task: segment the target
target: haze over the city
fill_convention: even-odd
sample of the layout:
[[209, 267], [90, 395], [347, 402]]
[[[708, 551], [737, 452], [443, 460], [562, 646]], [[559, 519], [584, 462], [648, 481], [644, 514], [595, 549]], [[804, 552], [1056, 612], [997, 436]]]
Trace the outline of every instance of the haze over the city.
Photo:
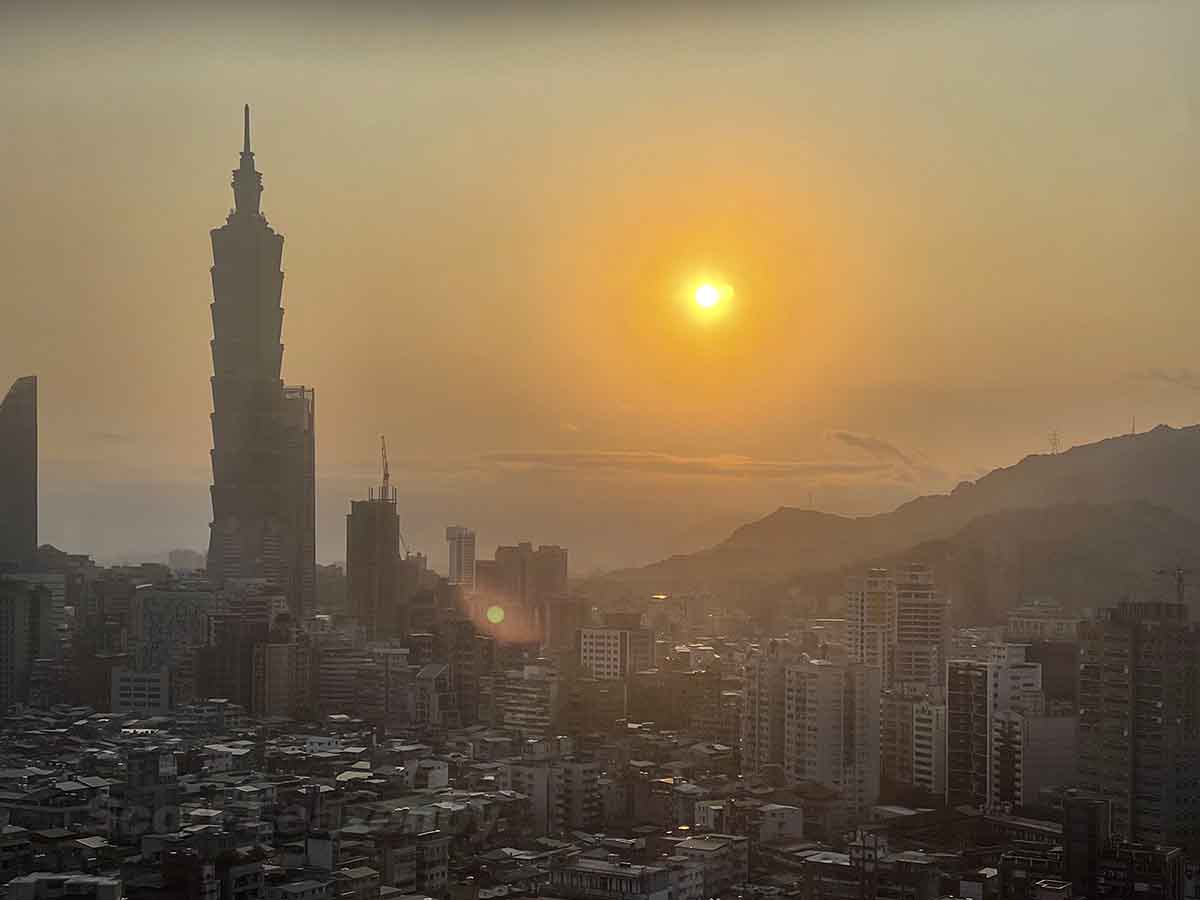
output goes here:
[[[530, 3], [488, 16], [478, 4], [256, 8], [5, 4], [0, 10], [0, 268], [0, 385], [38, 373], [42, 443], [41, 540], [108, 560], [207, 544], [210, 513], [210, 230], [224, 221], [242, 137], [241, 104], [251, 103], [265, 215], [283, 236], [285, 378], [316, 387], [319, 560], [343, 559], [347, 505], [378, 480], [378, 436], [386, 433], [406, 538], [444, 564], [443, 527], [461, 520], [478, 530], [481, 551], [522, 538], [569, 545], [575, 571], [632, 564], [711, 543], [737, 524], [786, 504], [856, 514], [875, 512], [1046, 449], [1053, 430], [1065, 445], [1200, 417], [1197, 284], [1200, 9], [1193, 3], [924, 3], [678, 5], [569, 13]], [[712, 308], [694, 302], [705, 283], [721, 292]]]

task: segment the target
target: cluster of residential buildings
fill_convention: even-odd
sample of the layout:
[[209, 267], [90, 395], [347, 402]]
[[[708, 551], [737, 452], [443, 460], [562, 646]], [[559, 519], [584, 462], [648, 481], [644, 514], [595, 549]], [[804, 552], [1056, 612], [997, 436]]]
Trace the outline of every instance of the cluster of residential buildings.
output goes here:
[[[0, 610], [23, 627], [0, 632], [0, 652], [9, 692], [0, 731], [0, 868], [11, 896], [260, 897], [538, 896], [606, 900], [732, 896], [987, 898], [1200, 896], [1194, 798], [1197, 628], [1178, 603], [1127, 603], [1031, 634], [1029, 621], [1058, 623], [1071, 617], [1048, 603], [1017, 607], [1006, 627], [957, 629], [927, 567], [873, 571], [847, 581], [843, 615], [794, 620], [777, 637], [758, 637], [753, 621], [718, 615], [715, 598], [656, 596], [600, 610], [567, 592], [540, 602], [571, 607], [573, 630], [543, 628], [517, 641], [476, 609], [527, 604], [520, 596], [453, 585], [429, 571], [422, 595], [365, 608], [353, 602], [298, 622], [270, 582], [212, 583], [155, 566], [106, 569], [43, 547], [32, 579], [10, 570], [0, 581]], [[406, 613], [369, 628], [367, 609]], [[53, 630], [32, 627], [44, 608], [56, 618]], [[716, 620], [727, 634], [705, 633]]]

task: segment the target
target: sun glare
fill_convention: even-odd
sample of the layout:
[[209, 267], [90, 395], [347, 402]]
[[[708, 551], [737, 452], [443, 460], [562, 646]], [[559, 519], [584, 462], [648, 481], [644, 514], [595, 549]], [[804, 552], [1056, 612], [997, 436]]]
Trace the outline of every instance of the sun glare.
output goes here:
[[711, 308], [717, 305], [721, 299], [721, 291], [715, 286], [709, 283], [705, 283], [697, 287], [694, 294], [694, 298], [697, 305], [704, 308]]

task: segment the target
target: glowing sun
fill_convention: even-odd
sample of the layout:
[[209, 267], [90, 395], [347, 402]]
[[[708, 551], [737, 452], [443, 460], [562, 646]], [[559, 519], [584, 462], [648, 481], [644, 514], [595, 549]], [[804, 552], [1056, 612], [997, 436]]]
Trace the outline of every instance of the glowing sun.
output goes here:
[[696, 304], [703, 308], [711, 308], [715, 306], [720, 302], [722, 293], [719, 288], [712, 284], [708, 283], [704, 283], [697, 287], [694, 293], [694, 299]]

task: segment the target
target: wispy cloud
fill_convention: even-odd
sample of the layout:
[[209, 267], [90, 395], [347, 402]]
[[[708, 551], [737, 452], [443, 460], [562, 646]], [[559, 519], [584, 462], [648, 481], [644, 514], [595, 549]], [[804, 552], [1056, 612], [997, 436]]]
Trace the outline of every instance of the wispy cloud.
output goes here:
[[[561, 450], [539, 449], [490, 452], [475, 456], [393, 459], [392, 472], [394, 478], [410, 475], [442, 481], [486, 481], [523, 474], [562, 475], [582, 478], [647, 477], [698, 478], [753, 481], [790, 480], [816, 484], [902, 484], [919, 488], [923, 482], [945, 480], [947, 474], [917, 453], [906, 452], [882, 439], [840, 430], [827, 436], [852, 451], [809, 459], [767, 458], [736, 454], [687, 455], [648, 450], [613, 450], [603, 449]], [[323, 475], [351, 480], [369, 478], [374, 468], [364, 465], [325, 469]]]
[[879, 462], [888, 464], [894, 467], [898, 473], [910, 481], [917, 482], [929, 479], [942, 479], [946, 477], [946, 472], [919, 453], [904, 451], [889, 441], [872, 435], [842, 430], [829, 432], [828, 437], [834, 441], [866, 453]]
[[1170, 370], [1156, 368], [1133, 373], [1132, 380], [1163, 384], [1195, 391], [1200, 391], [1200, 374], [1194, 370], [1185, 368]]
[[834, 431], [829, 434], [831, 439], [865, 451], [875, 457], [880, 459], [897, 461], [907, 466], [913, 466], [913, 460], [896, 446], [882, 439], [869, 435], [846, 431]]
[[834, 476], [856, 476], [879, 475], [887, 472], [888, 465], [850, 461], [820, 461], [760, 459], [739, 455], [683, 456], [650, 451], [597, 451], [527, 451], [494, 453], [483, 456], [480, 461], [486, 466], [515, 471], [545, 470], [565, 472], [633, 472], [650, 474], [704, 476], [724, 478], [820, 478]]

